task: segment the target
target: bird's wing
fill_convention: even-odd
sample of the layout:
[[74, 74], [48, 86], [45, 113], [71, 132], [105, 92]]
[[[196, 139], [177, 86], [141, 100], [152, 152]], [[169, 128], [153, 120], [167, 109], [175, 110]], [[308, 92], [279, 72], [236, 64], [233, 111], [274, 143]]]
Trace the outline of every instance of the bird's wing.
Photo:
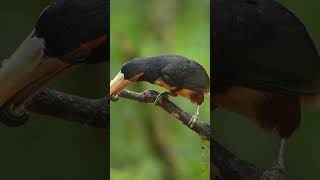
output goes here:
[[237, 1], [231, 0], [214, 0], [213, 11], [213, 57], [212, 65], [213, 69], [213, 79], [216, 85], [222, 84], [226, 85], [231, 84], [238, 84], [260, 89], [296, 95], [305, 94], [315, 94], [320, 93], [320, 58], [315, 47], [304, 26], [294, 15], [278, 3], [272, 0], [241, 0]]
[[205, 70], [202, 66], [195, 62], [190, 60], [185, 60], [187, 61], [180, 61], [172, 63], [170, 63], [165, 67], [161, 70], [161, 79], [166, 83], [179, 89], [185, 89], [196, 90], [205, 92], [209, 91], [210, 85], [210, 81], [208, 76]]

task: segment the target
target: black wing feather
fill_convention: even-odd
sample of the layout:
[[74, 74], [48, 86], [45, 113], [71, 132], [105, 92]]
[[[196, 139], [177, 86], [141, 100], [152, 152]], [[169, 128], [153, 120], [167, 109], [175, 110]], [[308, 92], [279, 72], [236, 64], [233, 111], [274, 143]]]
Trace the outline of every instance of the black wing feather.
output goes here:
[[194, 61], [186, 59], [182, 59], [184, 60], [175, 61], [171, 61], [173, 62], [167, 64], [167, 66], [162, 69], [161, 72], [161, 80], [162, 80], [168, 84], [177, 87], [177, 89], [187, 89], [199, 91], [204, 92], [208, 92], [210, 88], [210, 81], [208, 75], [203, 67]]
[[214, 83], [217, 89], [222, 89], [226, 86], [234, 84], [245, 85], [249, 87], [295, 95], [314, 94], [320, 93], [320, 59], [316, 49], [312, 41], [303, 24], [288, 10], [278, 3], [272, 0], [213, 0], [213, 35], [214, 57], [212, 63]]

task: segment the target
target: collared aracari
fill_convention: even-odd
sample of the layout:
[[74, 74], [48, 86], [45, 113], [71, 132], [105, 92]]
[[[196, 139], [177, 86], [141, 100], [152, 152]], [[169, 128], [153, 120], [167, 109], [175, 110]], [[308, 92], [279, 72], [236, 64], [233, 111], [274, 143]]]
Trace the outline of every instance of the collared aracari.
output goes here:
[[110, 96], [116, 95], [132, 83], [141, 81], [145, 81], [162, 87], [170, 91], [168, 92], [164, 92], [159, 94], [155, 102], [156, 103], [164, 96], [168, 95], [175, 96], [181, 96], [187, 98], [193, 103], [197, 104], [197, 110], [195, 114], [188, 124], [191, 128], [199, 116], [199, 106], [204, 102], [204, 95], [210, 95], [210, 79], [205, 69], [198, 63], [181, 56], [173, 55], [161, 55], [148, 58], [136, 58], [131, 60], [123, 65], [120, 71], [110, 83]]
[[276, 164], [273, 169], [283, 171], [283, 159], [285, 139], [289, 138], [300, 124], [301, 112], [301, 106], [320, 107], [320, 58], [313, 42], [301, 21], [292, 13], [280, 4], [272, 0], [214, 0], [212, 6], [212, 21], [213, 55], [212, 68], [213, 78], [212, 87], [213, 95], [211, 99], [214, 108], [219, 107], [238, 113], [251, 120], [264, 130], [271, 131], [277, 131], [281, 138], [279, 154]]
[[27, 101], [31, 99], [35, 94], [54, 80], [68, 72], [78, 67], [82, 64], [103, 62], [109, 60], [109, 41], [108, 37], [109, 25], [109, 8], [108, 1], [104, 0], [60, 0], [44, 9], [30, 35], [25, 39], [17, 50], [7, 59], [3, 61], [0, 71], [0, 93], [1, 121], [9, 125], [21, 125], [27, 118], [24, 107]]

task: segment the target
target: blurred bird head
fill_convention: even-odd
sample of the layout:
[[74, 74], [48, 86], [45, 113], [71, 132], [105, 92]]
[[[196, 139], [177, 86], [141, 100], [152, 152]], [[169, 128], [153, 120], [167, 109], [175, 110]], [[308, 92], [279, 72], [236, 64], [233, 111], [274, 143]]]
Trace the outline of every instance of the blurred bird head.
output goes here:
[[30, 35], [23, 41], [19, 47], [7, 60], [3, 61], [0, 71], [0, 113], [4, 111], [11, 112], [12, 117], [21, 115], [24, 110], [24, 104], [45, 87], [55, 80], [85, 63], [96, 63], [109, 61], [109, 43], [108, 39], [109, 13], [109, 8], [106, 0], [92, 0], [88, 1], [78, 0], [59, 0], [44, 9]]

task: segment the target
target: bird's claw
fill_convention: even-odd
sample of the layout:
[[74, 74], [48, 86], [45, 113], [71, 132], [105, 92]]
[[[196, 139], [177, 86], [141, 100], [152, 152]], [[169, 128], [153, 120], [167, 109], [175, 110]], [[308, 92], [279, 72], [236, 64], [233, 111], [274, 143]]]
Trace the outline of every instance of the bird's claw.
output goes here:
[[111, 101], [115, 101], [114, 102], [119, 100], [120, 99], [119, 95], [111, 95], [110, 98]]
[[159, 94], [159, 92], [155, 90], [150, 89], [143, 92], [148, 93], [149, 93], [153, 95]]
[[155, 102], [154, 100], [154, 105], [156, 105], [162, 102], [162, 98], [168, 98], [167, 92], [161, 92], [163, 93], [159, 93], [157, 96]]
[[198, 113], [197, 115], [196, 113], [195, 116], [194, 114], [190, 120], [187, 125], [191, 128], [193, 127], [196, 121], [198, 121], [199, 117]]
[[275, 163], [271, 168], [266, 170], [266, 172], [265, 170], [260, 178], [260, 180], [279, 180], [282, 175], [284, 174], [285, 170], [284, 166], [278, 163]]
[[199, 120], [199, 106], [198, 104], [196, 112], [192, 117], [190, 120], [187, 125], [191, 128], [194, 126], [195, 122]]

